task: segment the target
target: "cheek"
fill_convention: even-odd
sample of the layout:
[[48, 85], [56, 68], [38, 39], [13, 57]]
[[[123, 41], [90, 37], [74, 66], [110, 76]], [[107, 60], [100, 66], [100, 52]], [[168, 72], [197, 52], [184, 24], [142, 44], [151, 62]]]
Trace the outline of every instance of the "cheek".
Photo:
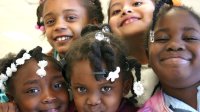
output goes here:
[[33, 111], [35, 110], [35, 112], [37, 108], [40, 103], [39, 102], [38, 98], [33, 97], [35, 98], [29, 98], [23, 97], [17, 100], [19, 101], [16, 101], [16, 104], [18, 104], [19, 109], [24, 112], [28, 112]]

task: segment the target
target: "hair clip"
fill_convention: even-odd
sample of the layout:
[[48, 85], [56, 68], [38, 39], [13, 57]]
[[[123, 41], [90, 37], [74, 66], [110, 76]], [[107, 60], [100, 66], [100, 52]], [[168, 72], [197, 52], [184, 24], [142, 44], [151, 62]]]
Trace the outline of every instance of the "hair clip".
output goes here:
[[110, 80], [110, 78], [112, 83], [113, 81], [114, 83], [115, 79], [119, 78], [120, 67], [116, 67], [116, 69], [113, 73], [112, 71], [110, 72], [109, 73], [107, 78], [106, 79], [106, 80]]
[[39, 4], [41, 4], [46, 0], [39, 0]]
[[24, 61], [30, 59], [31, 55], [26, 52], [25, 52], [22, 57], [16, 60], [16, 65], [15, 63], [11, 63], [10, 67], [7, 67], [6, 70], [5, 74], [1, 73], [0, 78], [0, 89], [3, 91], [5, 91], [5, 87], [4, 82], [5, 82], [9, 79], [8, 78], [12, 76], [13, 72], [16, 72], [17, 70], [17, 66], [20, 65], [24, 64], [26, 62]]
[[141, 82], [142, 81], [137, 81], [139, 82], [135, 81], [133, 85], [133, 88], [134, 92], [137, 96], [141, 96], [144, 92], [144, 88]]
[[154, 31], [152, 30], [150, 30], [150, 42], [152, 42], [153, 44], [154, 40]]
[[38, 66], [40, 67], [36, 72], [41, 78], [45, 76], [46, 76], [46, 72], [44, 68], [48, 65], [48, 62], [44, 60], [38, 62]]
[[109, 27], [105, 25], [104, 27], [103, 25], [102, 32], [106, 33], [110, 33], [111, 32]]
[[100, 41], [105, 41], [109, 43], [110, 43], [110, 39], [109, 38], [104, 36], [103, 32], [100, 32], [100, 31], [95, 34], [95, 39], [99, 40]]
[[42, 26], [36, 25], [35, 28], [43, 32], [44, 32], [45, 29], [44, 26]]
[[31, 58], [31, 55], [26, 52], [23, 54], [23, 57], [16, 60], [16, 66], [21, 65], [25, 63], [25, 60], [27, 60]]
[[95, 5], [94, 0], [89, 0], [89, 4], [94, 5]]

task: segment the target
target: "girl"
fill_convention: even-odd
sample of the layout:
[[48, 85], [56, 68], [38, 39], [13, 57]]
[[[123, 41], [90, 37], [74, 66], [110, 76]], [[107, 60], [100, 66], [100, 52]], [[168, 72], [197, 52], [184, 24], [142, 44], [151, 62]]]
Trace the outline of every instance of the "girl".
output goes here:
[[[138, 101], [137, 106], [141, 106], [152, 94], [155, 87], [158, 82], [155, 74], [152, 70], [148, 65], [148, 61], [146, 55], [144, 44], [144, 38], [145, 32], [150, 24], [150, 23], [152, 19], [154, 8], [154, 0], [111, 0], [109, 7], [108, 13], [109, 19], [109, 24], [111, 27], [113, 33], [117, 35], [125, 42], [127, 47], [128, 47], [128, 55], [135, 57], [142, 65], [141, 75], [141, 82], [144, 88], [144, 92], [142, 95], [138, 95], [137, 99]], [[132, 95], [130, 94], [129, 93], [128, 97]], [[133, 73], [134, 75], [134, 71], [133, 69]]]
[[[152, 70], [152, 68], [148, 66], [148, 60], [146, 55], [146, 51], [144, 45], [144, 41], [145, 33], [147, 30], [152, 20], [153, 14], [154, 8], [155, 10], [155, 5], [153, 5], [159, 1], [157, 0], [111, 0], [109, 7], [108, 13], [109, 21], [108, 21], [114, 34], [118, 35], [125, 42], [127, 47], [128, 47], [128, 55], [135, 57], [142, 65], [141, 76], [141, 82], [144, 87], [144, 92], [142, 95], [138, 95], [137, 100], [138, 98], [138, 102], [137, 105], [140, 106], [152, 95], [155, 87], [158, 83], [158, 80], [155, 74]], [[176, 0], [173, 1], [177, 4], [180, 4], [180, 2]], [[133, 73], [134, 75], [134, 70]]]
[[[168, 0], [161, 2], [155, 10], [153, 22], [151, 27], [147, 46], [149, 51], [149, 62], [153, 69], [157, 75], [160, 81], [162, 89], [156, 92], [154, 96], [146, 102], [144, 106], [140, 111], [142, 112], [146, 111], [155, 112], [172, 112], [170, 111], [178, 112], [178, 110], [181, 112], [200, 112], [200, 69], [199, 71], [200, 63], [199, 65], [200, 57], [200, 17], [196, 14], [190, 9], [186, 7], [182, 6], [172, 6], [172, 1]], [[159, 7], [166, 3], [170, 5], [164, 5], [159, 13]]]
[[37, 10], [38, 22], [37, 21], [38, 28], [43, 29], [48, 41], [52, 47], [54, 49], [48, 54], [50, 55], [59, 60], [60, 60], [67, 51], [70, 45], [78, 38], [79, 38], [82, 28], [86, 26], [88, 24], [98, 24], [103, 22], [104, 17], [102, 11], [101, 5], [99, 1], [100, 0], [43, 0], [39, 6]]
[[[86, 27], [82, 32], [83, 37], [76, 41], [69, 49], [65, 57], [67, 64], [66, 69], [67, 73], [66, 75], [68, 80], [69, 80], [74, 99], [75, 106], [78, 112], [89, 112], [87, 111], [94, 112], [133, 112], [137, 110], [131, 102], [122, 97], [127, 94], [131, 87], [132, 80], [133, 78], [131, 74], [131, 68], [135, 67], [136, 72], [138, 77], [140, 74], [140, 64], [137, 63], [135, 59], [130, 60], [126, 58], [124, 48], [121, 42], [115, 37], [110, 33], [105, 33], [109, 30], [107, 26], [98, 27], [90, 25], [90, 26]], [[132, 102], [134, 98], [133, 96]]]
[[[62, 65], [53, 58], [45, 55], [46, 54], [41, 53], [42, 49], [40, 47], [36, 47], [36, 48], [27, 53], [25, 50], [21, 50], [17, 56], [12, 56], [4, 59], [1, 66], [0, 85], [0, 90], [5, 91], [9, 99], [9, 101], [16, 105], [20, 112], [33, 112], [37, 111], [60, 112], [66, 112], [68, 109], [68, 105], [69, 101], [68, 94], [65, 81], [62, 75], [63, 73]], [[7, 109], [7, 111], [11, 111], [12, 109], [16, 111], [17, 111], [15, 107], [11, 104], [8, 104], [10, 108], [2, 108], [1, 106], [1, 109]], [[5, 110], [2, 111], [5, 112]]]

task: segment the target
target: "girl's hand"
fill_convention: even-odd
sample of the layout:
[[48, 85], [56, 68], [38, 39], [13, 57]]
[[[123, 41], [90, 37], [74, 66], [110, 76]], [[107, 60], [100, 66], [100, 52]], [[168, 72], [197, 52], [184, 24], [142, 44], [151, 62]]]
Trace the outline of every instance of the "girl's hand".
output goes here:
[[16, 105], [12, 102], [7, 102], [9, 103], [0, 103], [0, 112], [19, 112]]

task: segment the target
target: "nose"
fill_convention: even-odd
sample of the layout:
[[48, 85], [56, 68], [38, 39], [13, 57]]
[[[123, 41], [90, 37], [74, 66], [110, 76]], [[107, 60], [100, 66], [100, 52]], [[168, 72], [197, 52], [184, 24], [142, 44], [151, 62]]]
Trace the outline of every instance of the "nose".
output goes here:
[[42, 103], [47, 104], [54, 103], [56, 100], [56, 98], [54, 94], [49, 90], [45, 90], [42, 94], [43, 94], [42, 97], [43, 95], [42, 102]]
[[67, 27], [67, 22], [63, 19], [65, 18], [59, 17], [61, 18], [58, 18], [55, 25], [55, 29], [53, 30], [58, 31], [65, 31], [66, 30], [68, 26]]
[[123, 9], [123, 11], [122, 15], [126, 15], [132, 13], [133, 13], [133, 9], [129, 6], [125, 6]]
[[179, 40], [175, 41], [170, 41], [167, 46], [167, 51], [183, 51], [185, 48], [184, 42], [182, 40]]
[[88, 95], [87, 103], [88, 105], [92, 105], [93, 106], [97, 105], [101, 103], [101, 100], [100, 95], [98, 95], [97, 93], [89, 96]]

